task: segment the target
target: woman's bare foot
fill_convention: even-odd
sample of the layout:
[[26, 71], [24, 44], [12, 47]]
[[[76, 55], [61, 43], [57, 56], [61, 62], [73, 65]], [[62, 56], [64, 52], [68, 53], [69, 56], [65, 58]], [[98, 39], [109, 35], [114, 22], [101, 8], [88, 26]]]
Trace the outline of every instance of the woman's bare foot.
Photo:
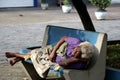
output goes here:
[[17, 57], [14, 55], [19, 53], [6, 52], [5, 55], [7, 58]]
[[17, 57], [12, 60], [10, 60], [10, 64], [12, 67], [15, 63], [20, 61], [24, 59], [22, 58]]
[[10, 65], [12, 66], [16, 63], [15, 60], [10, 60]]

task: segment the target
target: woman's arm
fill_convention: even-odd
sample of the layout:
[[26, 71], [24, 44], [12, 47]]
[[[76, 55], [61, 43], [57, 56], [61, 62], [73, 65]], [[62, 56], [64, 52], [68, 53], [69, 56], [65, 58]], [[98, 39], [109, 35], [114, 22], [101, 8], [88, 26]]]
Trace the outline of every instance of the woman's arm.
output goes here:
[[79, 62], [87, 62], [88, 60], [89, 59], [82, 58], [80, 59], [76, 58], [72, 57], [74, 58], [69, 58], [65, 60], [63, 60], [60, 62], [59, 63], [60, 66], [64, 68], [66, 68], [71, 64]]
[[60, 60], [59, 65], [64, 68], [68, 68], [66, 67], [73, 63], [79, 62], [79, 59], [72, 57], [74, 58], [69, 58], [61, 61]]
[[56, 55], [56, 52], [62, 44], [63, 43], [64, 43], [67, 37], [68, 36], [65, 36], [61, 38], [56, 45], [50, 54], [49, 57], [50, 60], [53, 61]]

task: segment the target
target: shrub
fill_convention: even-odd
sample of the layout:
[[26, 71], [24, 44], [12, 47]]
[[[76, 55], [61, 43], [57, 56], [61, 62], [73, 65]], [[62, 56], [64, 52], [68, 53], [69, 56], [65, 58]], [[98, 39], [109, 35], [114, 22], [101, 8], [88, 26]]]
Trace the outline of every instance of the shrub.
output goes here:
[[116, 44], [114, 45], [108, 45], [107, 48], [107, 58], [106, 62], [107, 66], [115, 68], [120, 69], [120, 44]]
[[98, 7], [98, 10], [106, 10], [104, 9], [108, 7], [109, 5], [110, 7], [111, 1], [111, 0], [89, 0], [92, 4]]

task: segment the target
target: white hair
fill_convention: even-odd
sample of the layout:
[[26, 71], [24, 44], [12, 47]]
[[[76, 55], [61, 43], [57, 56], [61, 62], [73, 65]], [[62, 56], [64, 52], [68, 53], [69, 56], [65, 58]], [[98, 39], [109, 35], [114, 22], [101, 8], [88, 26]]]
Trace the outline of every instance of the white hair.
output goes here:
[[81, 49], [82, 54], [81, 57], [82, 58], [87, 58], [88, 59], [92, 57], [93, 49], [93, 45], [89, 42], [85, 41], [85, 42], [80, 43], [80, 45], [79, 45]]

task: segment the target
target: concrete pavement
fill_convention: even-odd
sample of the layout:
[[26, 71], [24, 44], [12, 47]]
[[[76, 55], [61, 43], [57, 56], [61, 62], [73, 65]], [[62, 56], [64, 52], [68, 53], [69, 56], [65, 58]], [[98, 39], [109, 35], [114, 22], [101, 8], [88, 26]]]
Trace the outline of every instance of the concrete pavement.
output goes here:
[[[41, 45], [46, 25], [54, 25], [67, 27], [80, 29], [84, 29], [79, 17], [75, 9], [73, 8], [70, 14], [63, 14], [60, 7], [51, 7], [47, 10], [42, 10], [39, 8], [23, 8], [25, 9], [20, 8], [16, 8], [0, 9], [0, 73], [1, 80], [18, 80], [27, 79], [27, 77], [20, 66], [17, 64], [13, 67], [9, 66], [8, 61], [7, 63], [6, 59], [4, 55], [4, 52], [9, 51], [17, 51], [21, 48], [32, 46], [37, 46]], [[108, 35], [108, 40], [120, 40], [120, 8], [119, 10], [120, 6], [118, 5], [113, 5], [107, 8], [109, 15], [107, 18], [107, 20], [104, 20], [100, 21], [95, 19], [94, 12], [96, 9], [95, 7], [91, 6], [87, 6], [89, 14], [90, 14], [92, 20], [95, 27], [96, 31], [101, 32], [107, 33]]]

